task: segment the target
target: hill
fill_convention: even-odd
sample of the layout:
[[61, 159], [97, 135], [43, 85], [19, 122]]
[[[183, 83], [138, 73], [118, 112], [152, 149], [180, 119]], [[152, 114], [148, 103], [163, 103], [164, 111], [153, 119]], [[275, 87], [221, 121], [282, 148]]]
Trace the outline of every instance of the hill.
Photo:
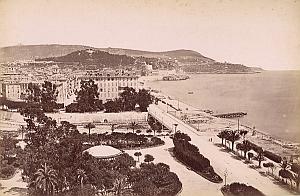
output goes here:
[[260, 68], [251, 68], [240, 64], [220, 63], [197, 52], [192, 50], [187, 50], [183, 49], [170, 51], [156, 52], [137, 50], [117, 48], [97, 48], [81, 45], [61, 45], [53, 44], [51, 45], [23, 45], [6, 47], [0, 48], [0, 62], [9, 62], [19, 60], [51, 60], [57, 62], [74, 62], [86, 65], [94, 65], [97, 67], [135, 66], [138, 68], [145, 63], [152, 65], [154, 69], [171, 69], [177, 66], [188, 72], [220, 73], [246, 73], [259, 72]]
[[80, 45], [61, 45], [54, 44], [50, 45], [24, 45], [12, 46], [0, 48], [0, 62], [9, 62], [21, 60], [33, 60], [37, 58], [43, 58], [55, 56], [60, 56], [65, 55], [78, 50], [84, 50], [82, 49], [92, 48], [92, 47]]
[[214, 60], [205, 57], [196, 51], [188, 50], [177, 50], [161, 52], [154, 52], [138, 50], [127, 49], [117, 48], [96, 48], [88, 46], [80, 45], [64, 45], [52, 44], [50, 45], [25, 45], [11, 46], [0, 48], [0, 62], [4, 62], [9, 61], [9, 62], [19, 60], [33, 60], [39, 58], [56, 57], [66, 55], [73, 52], [80, 50], [91, 49], [95, 49], [107, 52], [111, 54], [123, 55], [132, 56], [141, 56], [151, 58], [186, 58], [190, 57], [206, 59], [212, 61]]
[[99, 50], [91, 49], [87, 49], [83, 50], [78, 50], [74, 52], [69, 53], [69, 54], [57, 57], [53, 57], [41, 58], [35, 60], [38, 61], [50, 61], [68, 63], [77, 63], [80, 65], [93, 65], [97, 67], [98, 68], [102, 68], [106, 67], [115, 68], [119, 66], [132, 66], [136, 65], [136, 61], [133, 57], [125, 55], [111, 54], [107, 52]]

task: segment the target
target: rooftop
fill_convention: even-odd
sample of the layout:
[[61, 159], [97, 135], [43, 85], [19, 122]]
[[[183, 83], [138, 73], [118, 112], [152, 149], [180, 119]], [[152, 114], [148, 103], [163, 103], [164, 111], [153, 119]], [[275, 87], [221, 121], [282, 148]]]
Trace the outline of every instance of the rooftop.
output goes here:
[[111, 146], [103, 145], [98, 145], [100, 146], [95, 146], [88, 149], [83, 152], [87, 152], [94, 157], [99, 158], [105, 159], [108, 158], [112, 158], [117, 156], [123, 153], [122, 152], [122, 151]]

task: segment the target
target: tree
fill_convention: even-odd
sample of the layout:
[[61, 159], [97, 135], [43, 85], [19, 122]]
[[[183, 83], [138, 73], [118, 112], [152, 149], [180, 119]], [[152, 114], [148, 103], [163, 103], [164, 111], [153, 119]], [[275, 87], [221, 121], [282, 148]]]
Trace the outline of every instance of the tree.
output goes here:
[[77, 179], [79, 180], [81, 188], [83, 188], [83, 183], [84, 181], [87, 177], [86, 172], [82, 169], [78, 169], [77, 172]]
[[162, 130], [158, 130], [157, 133], [160, 134], [162, 133]]
[[234, 150], [234, 142], [238, 140], [239, 140], [240, 136], [238, 132], [236, 131], [229, 131], [228, 134], [227, 140], [231, 141], [232, 143], [232, 150]]
[[95, 128], [95, 125], [93, 123], [89, 123], [87, 124], [86, 124], [84, 128], [87, 128], [89, 131], [89, 136], [88, 134], [89, 140], [90, 142], [90, 130], [93, 128]]
[[139, 163], [139, 158], [142, 154], [141, 152], [136, 152], [135, 151], [134, 156], [137, 156], [138, 157], [138, 161]]
[[53, 112], [53, 111], [57, 106], [56, 102], [58, 94], [58, 90], [57, 92], [56, 87], [57, 89], [56, 85], [51, 83], [51, 82], [46, 81], [42, 84], [41, 97], [41, 101], [42, 107], [45, 113], [46, 112]]
[[105, 112], [108, 113], [117, 113], [122, 111], [122, 101], [120, 99], [116, 99], [113, 101], [108, 101], [104, 104]]
[[111, 129], [112, 133], [113, 133], [115, 129], [115, 125], [118, 125], [116, 124], [111, 124]]
[[281, 165], [283, 170], [286, 170], [288, 166], [287, 159], [285, 156], [282, 160], [282, 165]]
[[263, 160], [264, 159], [263, 150], [260, 146], [256, 151], [258, 155], [257, 156], [258, 161], [259, 163], [259, 167], [261, 167], [261, 163]]
[[296, 163], [292, 163], [291, 168], [291, 172], [292, 170], [295, 174], [294, 175], [294, 180], [296, 183], [297, 190], [299, 191], [300, 176], [300, 165]]
[[249, 152], [248, 153], [248, 158], [250, 162], [252, 158], [254, 156], [253, 153]]
[[146, 133], [151, 134], [152, 132], [151, 128], [150, 130], [149, 128], [146, 132]]
[[[244, 156], [246, 159], [246, 156], [247, 152], [251, 150], [251, 145], [249, 141], [248, 140], [244, 140], [242, 144], [244, 146], [242, 147], [244, 152]], [[250, 161], [249, 157], [248, 158]]]
[[122, 100], [123, 110], [124, 111], [133, 111], [135, 108], [137, 98], [137, 94], [134, 88], [129, 87], [125, 87], [123, 92], [120, 95], [120, 99]]
[[296, 183], [297, 190], [299, 191], [300, 175], [300, 171], [298, 171], [293, 177], [293, 178]]
[[146, 154], [145, 157], [144, 162], [149, 163], [153, 161], [154, 161], [154, 157], [152, 155]]
[[241, 130], [239, 131], [240, 135], [244, 138], [242, 139], [245, 140], [245, 136], [247, 135], [248, 131], [246, 130]]
[[269, 167], [271, 169], [272, 173], [273, 176], [273, 172], [275, 167], [273, 163], [271, 162], [267, 162], [269, 163], [263, 163], [263, 166], [267, 168], [268, 168], [268, 173], [269, 171]]
[[7, 160], [10, 156], [14, 154], [14, 151], [16, 147], [16, 145], [18, 141], [18, 140], [12, 137], [12, 135], [8, 134], [10, 135], [3, 135], [2, 141], [1, 139], [0, 142], [0, 152], [4, 160]]
[[82, 80], [81, 83], [81, 88], [77, 94], [76, 100], [80, 108], [80, 111], [83, 112], [88, 112], [97, 111], [99, 108], [98, 104], [97, 106], [99, 94], [98, 91], [98, 87], [94, 82], [93, 80], [86, 81]]
[[140, 108], [141, 111], [143, 112], [147, 112], [147, 108], [153, 101], [153, 100], [148, 90], [142, 89], [137, 93], [137, 104], [139, 104]]
[[41, 190], [43, 193], [47, 195], [54, 194], [55, 189], [57, 186], [57, 176], [55, 170], [51, 169], [52, 168], [47, 167], [46, 163], [41, 167], [43, 168], [39, 169], [38, 170], [35, 174], [35, 179], [34, 183], [36, 188], [37, 189]]
[[291, 172], [287, 170], [283, 169], [282, 168], [279, 172], [279, 176], [283, 178], [284, 179], [289, 179], [290, 181], [291, 187], [292, 189], [292, 184], [293, 176]]
[[133, 131], [133, 134], [135, 129], [138, 125], [135, 121], [134, 121], [130, 123], [130, 126]]
[[236, 144], [236, 148], [239, 152], [240, 149], [241, 153], [241, 157], [242, 155], [243, 147], [244, 147], [242, 143], [238, 143]]
[[154, 123], [152, 127], [151, 127], [154, 133], [154, 137], [155, 136], [155, 132], [161, 130], [162, 130], [162, 126], [160, 122], [158, 121]]
[[26, 97], [25, 95], [27, 102], [34, 103], [40, 103], [41, 101], [41, 91], [38, 85], [33, 83], [29, 83], [28, 86], [27, 90], [26, 91]]
[[[228, 131], [226, 130], [222, 130], [224, 131], [219, 132], [217, 136], [222, 139], [222, 145], [224, 145], [223, 142], [225, 138], [225, 141], [228, 136]], [[226, 141], [225, 142], [226, 144]]]

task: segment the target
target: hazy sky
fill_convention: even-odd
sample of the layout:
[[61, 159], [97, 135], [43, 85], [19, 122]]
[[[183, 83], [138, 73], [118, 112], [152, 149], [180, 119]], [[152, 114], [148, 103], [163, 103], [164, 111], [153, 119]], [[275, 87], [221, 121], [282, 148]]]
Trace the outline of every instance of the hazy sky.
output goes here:
[[249, 66], [260, 66], [267, 69], [300, 69], [300, 0], [294, 0], [220, 0], [216, 1], [212, 0], [203, 1], [199, 0], [163, 0], [159, 1], [149, 0], [124, 0], [120, 1], [106, 0], [52, 0], [0, 0], [0, 47], [19, 44], [81, 44], [98, 47], [117, 47], [156, 51], [161, 51], [177, 49], [191, 49], [219, 61], [226, 61], [236, 63], [242, 63]]

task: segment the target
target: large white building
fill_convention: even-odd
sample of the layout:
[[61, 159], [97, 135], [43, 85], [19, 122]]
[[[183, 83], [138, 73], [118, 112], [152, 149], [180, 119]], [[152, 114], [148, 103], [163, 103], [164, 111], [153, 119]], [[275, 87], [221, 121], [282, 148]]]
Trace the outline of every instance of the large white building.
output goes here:
[[127, 72], [123, 70], [109, 70], [101, 71], [97, 70], [66, 74], [52, 73], [47, 76], [40, 76], [38, 77], [25, 75], [15, 71], [11, 71], [7, 72], [0, 77], [0, 90], [1, 96], [9, 100], [18, 101], [24, 100], [24, 96], [28, 88], [29, 83], [34, 83], [40, 86], [44, 83], [45, 80], [51, 82], [56, 85], [58, 93], [57, 100], [58, 103], [64, 103], [65, 106], [75, 101], [76, 97], [76, 91], [80, 91], [80, 82], [83, 80], [93, 80], [98, 87], [99, 99], [104, 102], [118, 98], [120, 93], [123, 91], [124, 87], [131, 87], [138, 91], [138, 77], [135, 73], [131, 72]]
[[80, 89], [80, 84], [81, 80], [93, 80], [98, 87], [99, 97], [99, 99], [104, 101], [112, 100], [119, 97], [119, 94], [123, 91], [124, 87], [131, 87], [135, 89], [137, 92], [138, 88], [138, 78], [139, 78], [135, 73], [131, 72], [126, 72], [122, 70], [104, 71], [100, 71], [96, 70], [98, 71], [88, 71], [84, 74], [78, 77], [77, 80], [77, 89]]

